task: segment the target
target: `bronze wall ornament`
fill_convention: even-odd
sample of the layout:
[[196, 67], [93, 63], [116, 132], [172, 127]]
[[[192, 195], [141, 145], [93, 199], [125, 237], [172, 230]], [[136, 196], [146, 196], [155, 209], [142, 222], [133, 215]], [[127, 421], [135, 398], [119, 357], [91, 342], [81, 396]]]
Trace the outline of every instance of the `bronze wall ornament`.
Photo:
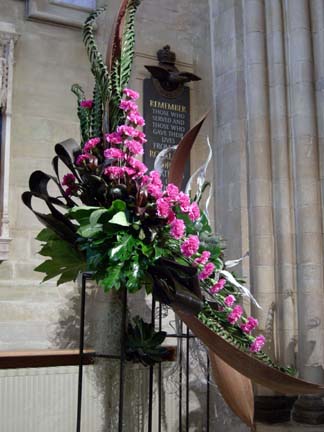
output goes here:
[[151, 74], [157, 87], [164, 96], [172, 98], [172, 94], [178, 95], [182, 90], [185, 84], [194, 81], [198, 81], [202, 79], [195, 74], [188, 72], [180, 72], [175, 65], [176, 61], [176, 54], [171, 49], [168, 44], [157, 52], [157, 57], [159, 62], [159, 66], [153, 66], [145, 65], [145, 67]]

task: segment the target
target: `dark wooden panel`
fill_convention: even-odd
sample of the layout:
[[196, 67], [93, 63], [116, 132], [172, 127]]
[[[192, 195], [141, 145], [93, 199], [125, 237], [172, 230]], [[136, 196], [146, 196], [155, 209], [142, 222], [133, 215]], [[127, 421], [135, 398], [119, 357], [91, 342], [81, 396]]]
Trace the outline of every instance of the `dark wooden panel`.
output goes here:
[[[0, 369], [30, 368], [66, 366], [74, 366], [79, 364], [79, 350], [76, 349], [72, 350], [42, 350], [22, 351], [0, 352]], [[88, 365], [93, 363], [95, 353], [91, 350], [85, 350], [83, 357], [83, 364]]]

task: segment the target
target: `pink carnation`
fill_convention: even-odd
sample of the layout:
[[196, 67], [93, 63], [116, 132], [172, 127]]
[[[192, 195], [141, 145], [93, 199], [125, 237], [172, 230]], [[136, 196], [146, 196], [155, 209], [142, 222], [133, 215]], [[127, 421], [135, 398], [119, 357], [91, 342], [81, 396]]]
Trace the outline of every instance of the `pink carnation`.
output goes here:
[[233, 324], [234, 324], [239, 320], [243, 313], [243, 310], [241, 306], [239, 305], [238, 305], [234, 307], [232, 311], [228, 316], [227, 318], [230, 323]]
[[136, 170], [132, 168], [128, 167], [124, 167], [124, 169], [125, 173], [126, 173], [131, 177], [132, 177], [137, 174]]
[[84, 100], [80, 102], [80, 106], [83, 108], [86, 108], [91, 109], [93, 105], [93, 100]]
[[241, 324], [240, 328], [241, 328], [243, 332], [247, 333], [251, 333], [258, 325], [258, 320], [251, 316], [247, 318], [247, 322], [243, 324]]
[[174, 219], [171, 223], [171, 228], [170, 232], [172, 236], [176, 239], [178, 239], [182, 238], [185, 232], [185, 225], [183, 220], [179, 219]]
[[211, 254], [209, 251], [203, 251], [201, 254], [201, 256], [195, 259], [195, 263], [198, 264], [202, 264], [202, 265], [206, 264]]
[[135, 132], [137, 132], [132, 126], [122, 125], [117, 127], [117, 132], [118, 134], [123, 136], [124, 135], [130, 137], [134, 137], [138, 134]]
[[124, 159], [125, 155], [125, 154], [122, 150], [115, 148], [109, 148], [105, 150], [104, 153], [105, 158], [110, 159]]
[[150, 182], [150, 177], [147, 175], [143, 175], [141, 179], [141, 185], [144, 186], [148, 185]]
[[180, 208], [182, 211], [187, 213], [189, 211], [190, 203], [190, 199], [188, 195], [181, 191], [182, 192], [179, 192], [177, 199], [178, 205], [179, 203]]
[[168, 220], [167, 218], [168, 224], [171, 224], [176, 218], [176, 216], [174, 212], [170, 209], [168, 216]]
[[157, 208], [157, 213], [159, 217], [167, 218], [169, 214], [170, 209], [170, 205], [168, 201], [164, 198], [158, 198], [156, 202]]
[[123, 94], [127, 97], [133, 100], [137, 100], [139, 97], [139, 93], [133, 90], [128, 88], [124, 88], [123, 90]]
[[73, 187], [75, 188], [71, 187], [67, 187], [65, 190], [65, 195], [68, 196], [74, 195], [77, 189], [78, 188]]
[[88, 152], [90, 151], [100, 143], [101, 139], [99, 137], [95, 137], [88, 140], [85, 144], [83, 150], [84, 152]]
[[65, 174], [62, 180], [62, 186], [71, 186], [75, 184], [76, 178], [72, 173]]
[[156, 199], [158, 199], [162, 197], [163, 193], [160, 186], [157, 186], [153, 184], [149, 184], [147, 187], [147, 189], [148, 193]]
[[187, 257], [191, 257], [193, 255], [197, 253], [199, 246], [199, 239], [197, 235], [190, 235], [182, 244], [180, 248], [183, 255]]
[[154, 170], [149, 173], [149, 176], [152, 184], [156, 185], [154, 186], [159, 186], [161, 189], [163, 185], [161, 180], [160, 173], [158, 171], [154, 171]]
[[138, 130], [135, 129], [135, 131], [133, 137], [138, 140], [141, 144], [145, 144], [147, 142], [146, 137], [146, 136], [142, 131]]
[[188, 214], [191, 221], [196, 221], [200, 216], [200, 210], [198, 204], [195, 202], [193, 202], [189, 207]]
[[213, 294], [217, 293], [223, 289], [226, 283], [226, 280], [224, 279], [220, 279], [217, 283], [213, 285], [214, 286], [210, 288], [210, 293]]
[[135, 112], [130, 112], [127, 116], [127, 120], [131, 123], [132, 123], [138, 126], [144, 126], [145, 124], [144, 118], [142, 116]]
[[142, 162], [135, 158], [131, 156], [132, 157], [128, 157], [127, 161], [131, 168], [135, 169], [138, 175], [141, 176], [148, 170], [147, 166]]
[[167, 195], [173, 200], [176, 200], [178, 196], [179, 192], [179, 190], [177, 186], [171, 183], [167, 185], [166, 190]]
[[226, 306], [231, 307], [234, 303], [236, 300], [234, 296], [232, 295], [227, 295], [229, 296], [225, 297], [224, 302]]
[[253, 352], [259, 352], [262, 348], [264, 345], [266, 340], [264, 336], [262, 335], [260, 335], [256, 337], [254, 341], [250, 346], [250, 351]]
[[125, 143], [126, 146], [131, 153], [135, 155], [143, 154], [143, 147], [141, 143], [137, 141], [133, 140], [127, 140]]
[[206, 264], [204, 268], [199, 274], [198, 276], [200, 280], [203, 280], [209, 277], [213, 272], [215, 268], [215, 265], [212, 263], [210, 262]]
[[108, 176], [112, 179], [119, 179], [123, 177], [125, 173], [125, 169], [122, 167], [110, 166], [112, 167], [107, 167], [104, 172], [104, 174]]
[[120, 103], [119, 108], [123, 110], [124, 111], [128, 112], [133, 111], [137, 112], [138, 108], [137, 104], [134, 102], [130, 100], [122, 100]]
[[83, 162], [84, 162], [88, 161], [91, 157], [91, 155], [89, 154], [82, 154], [78, 156], [75, 163], [79, 166], [83, 164]]
[[121, 144], [123, 143], [123, 139], [121, 135], [122, 134], [120, 134], [116, 132], [112, 132], [114, 133], [106, 134], [105, 137], [106, 141], [112, 144]]

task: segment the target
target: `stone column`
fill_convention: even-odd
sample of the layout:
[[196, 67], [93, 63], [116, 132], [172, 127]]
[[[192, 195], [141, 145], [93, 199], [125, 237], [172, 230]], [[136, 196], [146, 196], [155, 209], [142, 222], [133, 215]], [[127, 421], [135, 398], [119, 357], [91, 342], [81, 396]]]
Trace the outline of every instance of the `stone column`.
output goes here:
[[[288, 73], [289, 83], [288, 90], [290, 109], [290, 133], [292, 154], [295, 201], [296, 245], [297, 267], [298, 322], [299, 326], [298, 367], [303, 378], [317, 382], [323, 382], [323, 361], [324, 357], [323, 330], [323, 239], [321, 198], [319, 164], [318, 129], [316, 114], [316, 104], [313, 79], [314, 67], [310, 13], [310, 2], [305, 0], [284, 0], [286, 26], [288, 63]], [[302, 398], [295, 404], [294, 419], [301, 422], [315, 424], [324, 422], [324, 406], [320, 399], [315, 404], [315, 399]], [[317, 409], [310, 410], [310, 406]]]
[[293, 199], [291, 191], [291, 167], [289, 151], [288, 126], [288, 111], [286, 89], [285, 39], [283, 24], [282, 0], [265, 0], [265, 6], [267, 37], [268, 73], [269, 87], [270, 121], [273, 209], [275, 240], [275, 273], [276, 295], [277, 355], [278, 360], [284, 364], [295, 365], [295, 359], [294, 350], [296, 334], [296, 298], [295, 285], [296, 281], [295, 274], [295, 253], [293, 217]]
[[[246, 129], [248, 192], [250, 260], [250, 281], [253, 294], [262, 306], [262, 310], [253, 306], [253, 314], [259, 319], [259, 327], [261, 331], [265, 330], [268, 313], [275, 301], [274, 248], [273, 217], [272, 212], [272, 182], [270, 136], [269, 113], [269, 102], [265, 32], [266, 32], [265, 23], [264, 2], [259, 0], [243, 0], [243, 13], [244, 27], [246, 104], [247, 112], [247, 125]], [[268, 350], [273, 351], [272, 344], [268, 342]]]

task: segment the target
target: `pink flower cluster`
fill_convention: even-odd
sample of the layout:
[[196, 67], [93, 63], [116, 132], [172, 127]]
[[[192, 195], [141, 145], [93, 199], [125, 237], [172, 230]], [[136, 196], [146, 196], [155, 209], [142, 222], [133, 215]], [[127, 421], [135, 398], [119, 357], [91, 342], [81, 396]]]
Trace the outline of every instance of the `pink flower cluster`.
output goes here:
[[112, 160], [112, 165], [108, 167], [104, 170], [104, 175], [108, 176], [111, 180], [120, 180], [126, 175], [134, 179], [142, 179], [147, 170], [146, 165], [134, 157], [143, 154], [143, 145], [146, 141], [145, 134], [136, 128], [145, 124], [144, 120], [140, 115], [138, 111], [138, 107], [135, 101], [140, 95], [131, 89], [125, 88], [123, 92], [125, 99], [121, 100], [119, 108], [125, 112], [126, 118], [126, 123], [117, 127], [117, 131], [105, 135], [106, 142], [111, 146], [104, 151], [105, 158]]
[[203, 280], [207, 278], [213, 273], [215, 269], [215, 265], [211, 262], [207, 262], [202, 271], [198, 274], [198, 278], [201, 280]]
[[176, 239], [179, 239], [183, 237], [185, 232], [185, 225], [183, 220], [179, 219], [175, 219], [170, 223], [171, 227], [170, 232], [172, 236]]
[[251, 316], [247, 318], [247, 322], [242, 324], [241, 324], [240, 328], [241, 328], [243, 332], [247, 333], [251, 333], [258, 325], [258, 320], [255, 318]]
[[222, 278], [223, 279], [219, 279], [219, 281], [214, 284], [210, 289], [210, 293], [213, 294], [217, 293], [223, 289], [226, 284], [226, 280]]
[[94, 137], [94, 138], [89, 139], [85, 144], [83, 148], [83, 152], [86, 153], [88, 153], [96, 147], [101, 141], [102, 140], [98, 137]]
[[231, 324], [235, 324], [241, 317], [243, 313], [243, 310], [241, 306], [240, 305], [236, 305], [230, 313], [227, 318], [230, 323]]
[[226, 306], [230, 307], [235, 303], [236, 299], [233, 295], [229, 295], [225, 297], [224, 302]]
[[[120, 109], [125, 112], [126, 120], [125, 124], [118, 126], [116, 131], [105, 135], [105, 141], [110, 145], [103, 153], [104, 157], [112, 161], [111, 165], [104, 170], [104, 175], [108, 176], [111, 180], [118, 180], [127, 175], [133, 178], [137, 178], [143, 175], [147, 170], [146, 166], [141, 162], [137, 160], [134, 156], [143, 154], [143, 145], [146, 141], [145, 134], [136, 128], [145, 124], [144, 120], [138, 112], [138, 107], [135, 101], [139, 97], [138, 93], [130, 89], [125, 88], [123, 92], [125, 98], [120, 103]], [[80, 166], [92, 167], [88, 164], [96, 157], [100, 159], [100, 153], [98, 154], [99, 144], [101, 152], [104, 148], [104, 143], [100, 137], [92, 137], [84, 144], [83, 153], [79, 155], [75, 163]], [[84, 100], [79, 103], [82, 108], [91, 109], [93, 105], [93, 100]]]
[[74, 175], [71, 173], [65, 174], [62, 180], [62, 186], [64, 186], [66, 187], [65, 192], [67, 196], [70, 196], [76, 193], [78, 187], [76, 183], [76, 179]]
[[83, 153], [76, 158], [75, 164], [79, 166], [86, 166], [91, 162], [97, 161], [97, 159], [93, 154], [94, 150], [97, 149], [98, 145], [101, 144], [101, 139], [98, 137], [94, 137], [90, 139], [84, 144], [83, 151], [82, 149]]
[[91, 109], [93, 106], [93, 100], [84, 100], [80, 102], [80, 106], [83, 108]]
[[191, 257], [192, 255], [196, 254], [199, 248], [199, 239], [197, 235], [190, 235], [182, 244], [180, 248], [183, 255], [187, 257]]
[[[156, 200], [157, 200], [162, 197], [163, 193], [163, 186], [162, 181], [160, 175], [157, 171], [151, 171], [148, 175], [144, 175], [141, 180], [141, 185], [147, 190], [148, 194], [154, 198]], [[163, 212], [163, 201], [160, 205], [160, 211]], [[157, 212], [159, 216], [161, 215], [159, 215], [158, 204], [157, 205]], [[167, 214], [166, 216], [160, 216], [162, 217], [167, 217]]]
[[163, 215], [161, 213], [160, 216], [163, 217], [170, 219], [168, 220], [175, 218], [174, 207], [178, 206], [183, 213], [188, 214], [189, 218], [193, 221], [197, 220], [200, 216], [200, 211], [198, 206], [196, 202], [190, 203], [190, 197], [186, 194], [178, 189], [176, 185], [172, 184], [168, 184], [164, 193], [162, 193], [162, 190], [158, 191], [155, 191], [156, 198], [159, 194], [157, 205], [159, 214], [161, 207]]
[[86, 153], [79, 155], [76, 160], [76, 165], [80, 166], [84, 164], [85, 163], [87, 163], [91, 157], [91, 155]]
[[202, 264], [202, 265], [206, 264], [211, 254], [209, 251], [203, 251], [199, 257], [195, 259], [194, 263], [195, 262], [197, 264]]
[[266, 340], [264, 336], [262, 335], [258, 335], [260, 336], [257, 336], [250, 346], [250, 351], [253, 352], [259, 352], [262, 348], [264, 345]]

